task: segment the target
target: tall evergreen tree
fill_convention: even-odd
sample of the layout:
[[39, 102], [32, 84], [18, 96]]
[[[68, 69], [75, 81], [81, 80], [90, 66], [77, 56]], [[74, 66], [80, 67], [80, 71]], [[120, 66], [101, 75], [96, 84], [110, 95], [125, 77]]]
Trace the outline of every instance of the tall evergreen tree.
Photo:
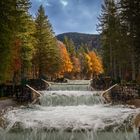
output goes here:
[[10, 49], [11, 43], [13, 36], [13, 32], [15, 28], [15, 21], [16, 5], [16, 0], [10, 1], [12, 0], [6, 0], [8, 1], [2, 0], [0, 2], [0, 12], [1, 10], [0, 17], [0, 83], [5, 81], [9, 75], [8, 71], [10, 66]]
[[104, 63], [106, 68], [106, 72], [112, 76], [112, 77], [116, 78], [116, 69], [115, 71], [116, 63], [116, 58], [115, 53], [118, 46], [117, 45], [118, 41], [117, 43], [118, 26], [117, 11], [116, 6], [114, 0], [105, 0], [103, 5], [102, 6], [102, 13], [99, 18], [100, 21], [99, 28], [101, 31], [101, 36], [102, 40], [103, 50]]
[[127, 47], [131, 52], [130, 59], [131, 57], [131, 66], [132, 76], [132, 80], [136, 80], [136, 76], [138, 68], [137, 65], [140, 65], [139, 60], [140, 49], [137, 49], [140, 47], [138, 47], [140, 43], [139, 39], [140, 31], [139, 27], [140, 21], [140, 1], [138, 0], [131, 0], [133, 1], [127, 0], [122, 0], [120, 1], [121, 13], [122, 26], [123, 28], [121, 29], [125, 30], [126, 37], [127, 43], [126, 42]]
[[71, 57], [76, 55], [75, 48], [75, 46], [73, 40], [68, 38], [65, 36], [64, 39], [64, 43], [66, 46], [66, 48], [70, 56]]
[[139, 41], [139, 30], [138, 25], [139, 27], [140, 10], [140, 2], [137, 0], [129, 1], [131, 0], [120, 0], [119, 2], [115, 0], [104, 0], [104, 4], [102, 6], [102, 13], [99, 18], [100, 21], [99, 28], [101, 32], [101, 36], [103, 49], [103, 58], [106, 70], [106, 73], [109, 74], [115, 79], [119, 76], [122, 79], [136, 80], [136, 75], [138, 75], [138, 70], [140, 74], [139, 65], [139, 51], [138, 47], [140, 42]]
[[[28, 78], [29, 71], [31, 67], [31, 63], [32, 55], [34, 49], [33, 45], [34, 39], [33, 37], [34, 25], [33, 21], [28, 11], [31, 5], [30, 1], [28, 0], [17, 0], [16, 13], [16, 18], [15, 16], [16, 24], [16, 28], [14, 32], [13, 33], [14, 37], [13, 42], [13, 49], [15, 48], [14, 43], [18, 40], [20, 45], [18, 46], [20, 51], [18, 52], [19, 54], [19, 58], [16, 58], [20, 60], [21, 64], [20, 68], [17, 73], [17, 71], [13, 71], [13, 82], [15, 82], [15, 78], [18, 74], [18, 78], [20, 76], [21, 83], [22, 82], [26, 79], [24, 78]], [[12, 57], [14, 57], [13, 55]]]
[[59, 70], [60, 66], [60, 59], [59, 55], [60, 55], [59, 51], [57, 47], [57, 43], [53, 33], [52, 28], [47, 16], [46, 17], [45, 12], [43, 6], [41, 5], [38, 10], [37, 16], [35, 21], [36, 25], [36, 30], [35, 34], [36, 42], [36, 52], [35, 56], [36, 64], [35, 64], [38, 69], [39, 72], [38, 77], [41, 77], [47, 75], [45, 74], [52, 75]]

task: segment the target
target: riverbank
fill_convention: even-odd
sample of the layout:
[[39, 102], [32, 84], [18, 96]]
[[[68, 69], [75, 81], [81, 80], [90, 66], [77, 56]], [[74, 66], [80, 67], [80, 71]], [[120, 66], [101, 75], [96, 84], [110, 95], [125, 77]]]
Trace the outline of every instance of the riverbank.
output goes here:
[[4, 110], [10, 107], [14, 107], [18, 106], [17, 102], [15, 101], [11, 98], [0, 98], [0, 113], [3, 109]]

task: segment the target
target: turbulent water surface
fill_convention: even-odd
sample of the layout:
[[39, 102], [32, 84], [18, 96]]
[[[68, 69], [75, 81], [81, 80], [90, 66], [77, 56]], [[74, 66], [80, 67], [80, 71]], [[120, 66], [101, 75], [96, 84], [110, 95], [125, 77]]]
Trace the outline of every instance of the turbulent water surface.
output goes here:
[[52, 86], [50, 91], [42, 91], [43, 96], [40, 98], [41, 105], [31, 105], [27, 107], [16, 108], [5, 113], [4, 118], [6, 121], [6, 128], [1, 128], [0, 135], [0, 140], [45, 140], [139, 140], [137, 130], [132, 129], [132, 120], [133, 116], [139, 112], [139, 109], [132, 109], [124, 106], [118, 105], [114, 106], [108, 105], [103, 104], [100, 95], [101, 92], [97, 91], [90, 91], [89, 84], [88, 86], [89, 81], [71, 81], [67, 84], [55, 84]]

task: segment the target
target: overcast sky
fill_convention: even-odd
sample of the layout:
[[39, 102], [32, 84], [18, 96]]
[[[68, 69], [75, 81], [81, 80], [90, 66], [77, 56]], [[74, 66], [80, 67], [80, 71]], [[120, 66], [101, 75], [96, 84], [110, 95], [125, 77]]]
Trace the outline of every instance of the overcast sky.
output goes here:
[[101, 9], [101, 2], [104, 0], [31, 0], [32, 4], [32, 8], [30, 10], [31, 14], [34, 15], [36, 14], [38, 8], [41, 4], [44, 6], [46, 13], [46, 15], [48, 15], [50, 21], [53, 27], [54, 32], [57, 34], [63, 33], [66, 32], [73, 32], [90, 33], [92, 34], [97, 33], [96, 29], [96, 25], [98, 22], [97, 18], [100, 13]]

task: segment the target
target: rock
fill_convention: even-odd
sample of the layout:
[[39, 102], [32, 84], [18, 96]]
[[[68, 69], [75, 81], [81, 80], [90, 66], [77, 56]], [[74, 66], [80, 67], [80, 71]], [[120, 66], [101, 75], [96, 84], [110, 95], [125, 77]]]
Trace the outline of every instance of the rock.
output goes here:
[[135, 117], [134, 121], [134, 125], [136, 128], [140, 128], [140, 114], [139, 114]]

